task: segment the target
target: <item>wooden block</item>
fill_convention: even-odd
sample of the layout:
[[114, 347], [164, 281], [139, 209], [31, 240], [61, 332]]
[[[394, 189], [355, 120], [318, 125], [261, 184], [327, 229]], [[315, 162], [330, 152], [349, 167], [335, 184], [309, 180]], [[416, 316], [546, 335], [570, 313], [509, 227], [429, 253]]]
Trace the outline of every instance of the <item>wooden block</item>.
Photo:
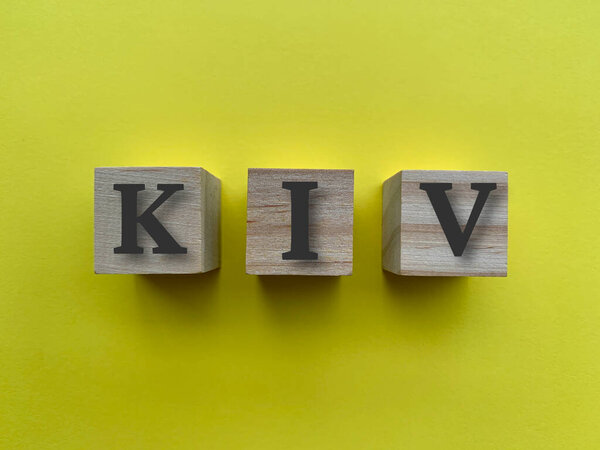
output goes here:
[[246, 273], [258, 275], [351, 275], [353, 261], [353, 202], [354, 170], [252, 169], [248, 170]]
[[383, 182], [383, 269], [401, 275], [426, 276], [507, 276], [507, 225], [508, 203], [508, 177], [506, 172], [466, 171], [430, 171], [409, 170], [400, 172]]
[[220, 260], [220, 180], [202, 168], [194, 167], [109, 167], [95, 169], [95, 272], [107, 274], [127, 273], [132, 274], [180, 274], [206, 272], [219, 267]]

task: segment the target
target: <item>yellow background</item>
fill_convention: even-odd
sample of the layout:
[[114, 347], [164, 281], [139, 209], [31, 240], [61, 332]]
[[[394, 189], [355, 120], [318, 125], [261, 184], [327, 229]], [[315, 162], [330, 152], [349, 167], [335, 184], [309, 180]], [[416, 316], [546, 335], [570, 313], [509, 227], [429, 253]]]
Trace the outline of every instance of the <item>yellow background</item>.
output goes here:
[[[600, 3], [595, 1], [294, 1], [75, 1], [3, 1], [0, 6], [0, 270], [0, 448], [386, 449], [600, 449], [600, 339], [598, 205], [600, 66]], [[93, 271], [93, 167], [116, 165], [202, 165], [222, 179], [222, 270], [199, 276], [94, 276]], [[509, 174], [509, 278], [434, 279], [388, 276], [381, 271], [381, 183], [400, 169], [508, 170]], [[247, 167], [355, 168], [354, 276], [337, 279], [260, 278], [244, 274], [246, 177]]]

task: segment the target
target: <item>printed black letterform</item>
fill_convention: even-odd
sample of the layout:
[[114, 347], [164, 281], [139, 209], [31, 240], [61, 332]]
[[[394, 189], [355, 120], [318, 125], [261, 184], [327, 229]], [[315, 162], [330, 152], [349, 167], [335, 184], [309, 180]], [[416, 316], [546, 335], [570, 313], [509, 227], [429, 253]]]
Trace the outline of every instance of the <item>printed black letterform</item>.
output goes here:
[[122, 242], [120, 247], [114, 248], [114, 254], [143, 254], [143, 248], [137, 245], [137, 224], [142, 225], [158, 246], [152, 249], [154, 254], [187, 254], [187, 249], [179, 245], [160, 222], [153, 214], [160, 206], [176, 192], [184, 189], [184, 184], [158, 184], [157, 189], [164, 192], [140, 215], [137, 215], [137, 193], [145, 189], [145, 184], [114, 184], [113, 189], [121, 192], [122, 208]]
[[291, 196], [291, 250], [282, 254], [282, 260], [314, 260], [318, 259], [318, 253], [310, 251], [309, 242], [309, 191], [318, 187], [318, 182], [282, 182], [282, 188], [290, 190]]
[[495, 190], [497, 187], [496, 183], [472, 183], [470, 188], [479, 192], [467, 223], [462, 232], [445, 191], [452, 189], [452, 183], [420, 183], [420, 189], [426, 191], [435, 212], [454, 255], [455, 256], [462, 256], [477, 221], [491, 191]]

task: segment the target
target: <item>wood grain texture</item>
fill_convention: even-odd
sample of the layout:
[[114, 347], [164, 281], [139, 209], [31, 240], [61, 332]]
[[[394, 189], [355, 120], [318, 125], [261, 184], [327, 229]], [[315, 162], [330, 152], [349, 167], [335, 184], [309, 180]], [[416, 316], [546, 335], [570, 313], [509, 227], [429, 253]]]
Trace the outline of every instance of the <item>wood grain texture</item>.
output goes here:
[[[425, 276], [507, 276], [508, 178], [507, 172], [465, 171], [427, 171], [409, 170], [400, 172], [383, 182], [383, 204], [382, 263], [385, 270], [402, 275]], [[461, 229], [465, 226], [472, 210], [478, 192], [471, 189], [471, 183], [496, 183], [498, 188], [490, 193], [462, 256], [454, 256], [426, 192], [419, 188], [421, 182], [452, 183], [452, 188], [447, 194]]]
[[[108, 167], [95, 169], [95, 202], [94, 206], [95, 244], [95, 272], [106, 274], [180, 274], [205, 272], [220, 267], [220, 180], [202, 168], [196, 167]], [[138, 223], [138, 245], [144, 248], [144, 254], [115, 254], [113, 249], [121, 244], [121, 193], [112, 188], [117, 183], [131, 184], [138, 183], [145, 185], [145, 190], [138, 192], [138, 214], [142, 213], [147, 207], [157, 199], [161, 192], [157, 190], [157, 184], [184, 184], [184, 190], [177, 192], [160, 206], [154, 214], [167, 230], [180, 245], [187, 248], [187, 254], [153, 254], [152, 249], [157, 245], [150, 235]]]
[[[353, 218], [354, 170], [271, 169], [248, 169], [246, 273], [258, 275], [351, 275], [353, 261]], [[318, 260], [307, 261], [283, 260], [282, 253], [290, 250], [291, 234], [291, 200], [290, 191], [282, 188], [283, 181], [317, 181], [318, 188], [310, 191], [309, 204], [309, 230], [310, 250], [318, 253]]]

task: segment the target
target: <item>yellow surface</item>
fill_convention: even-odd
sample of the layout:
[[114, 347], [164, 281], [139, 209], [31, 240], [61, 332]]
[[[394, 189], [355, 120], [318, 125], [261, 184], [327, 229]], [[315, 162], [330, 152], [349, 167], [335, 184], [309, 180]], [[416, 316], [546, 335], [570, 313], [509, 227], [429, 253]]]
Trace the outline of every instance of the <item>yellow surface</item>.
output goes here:
[[[0, 265], [0, 447], [36, 449], [177, 448], [224, 449], [600, 449], [600, 330], [598, 177], [600, 145], [600, 4], [596, 1], [251, 1], [3, 1], [0, 5], [0, 179], [1, 202]], [[220, 271], [201, 276], [94, 276], [93, 271], [93, 167], [116, 165], [201, 165], [223, 179], [223, 263]], [[400, 169], [509, 170], [509, 278], [438, 279], [385, 276], [380, 267], [381, 183]], [[355, 275], [338, 279], [260, 278], [244, 275], [246, 171], [248, 167], [355, 168]]]

